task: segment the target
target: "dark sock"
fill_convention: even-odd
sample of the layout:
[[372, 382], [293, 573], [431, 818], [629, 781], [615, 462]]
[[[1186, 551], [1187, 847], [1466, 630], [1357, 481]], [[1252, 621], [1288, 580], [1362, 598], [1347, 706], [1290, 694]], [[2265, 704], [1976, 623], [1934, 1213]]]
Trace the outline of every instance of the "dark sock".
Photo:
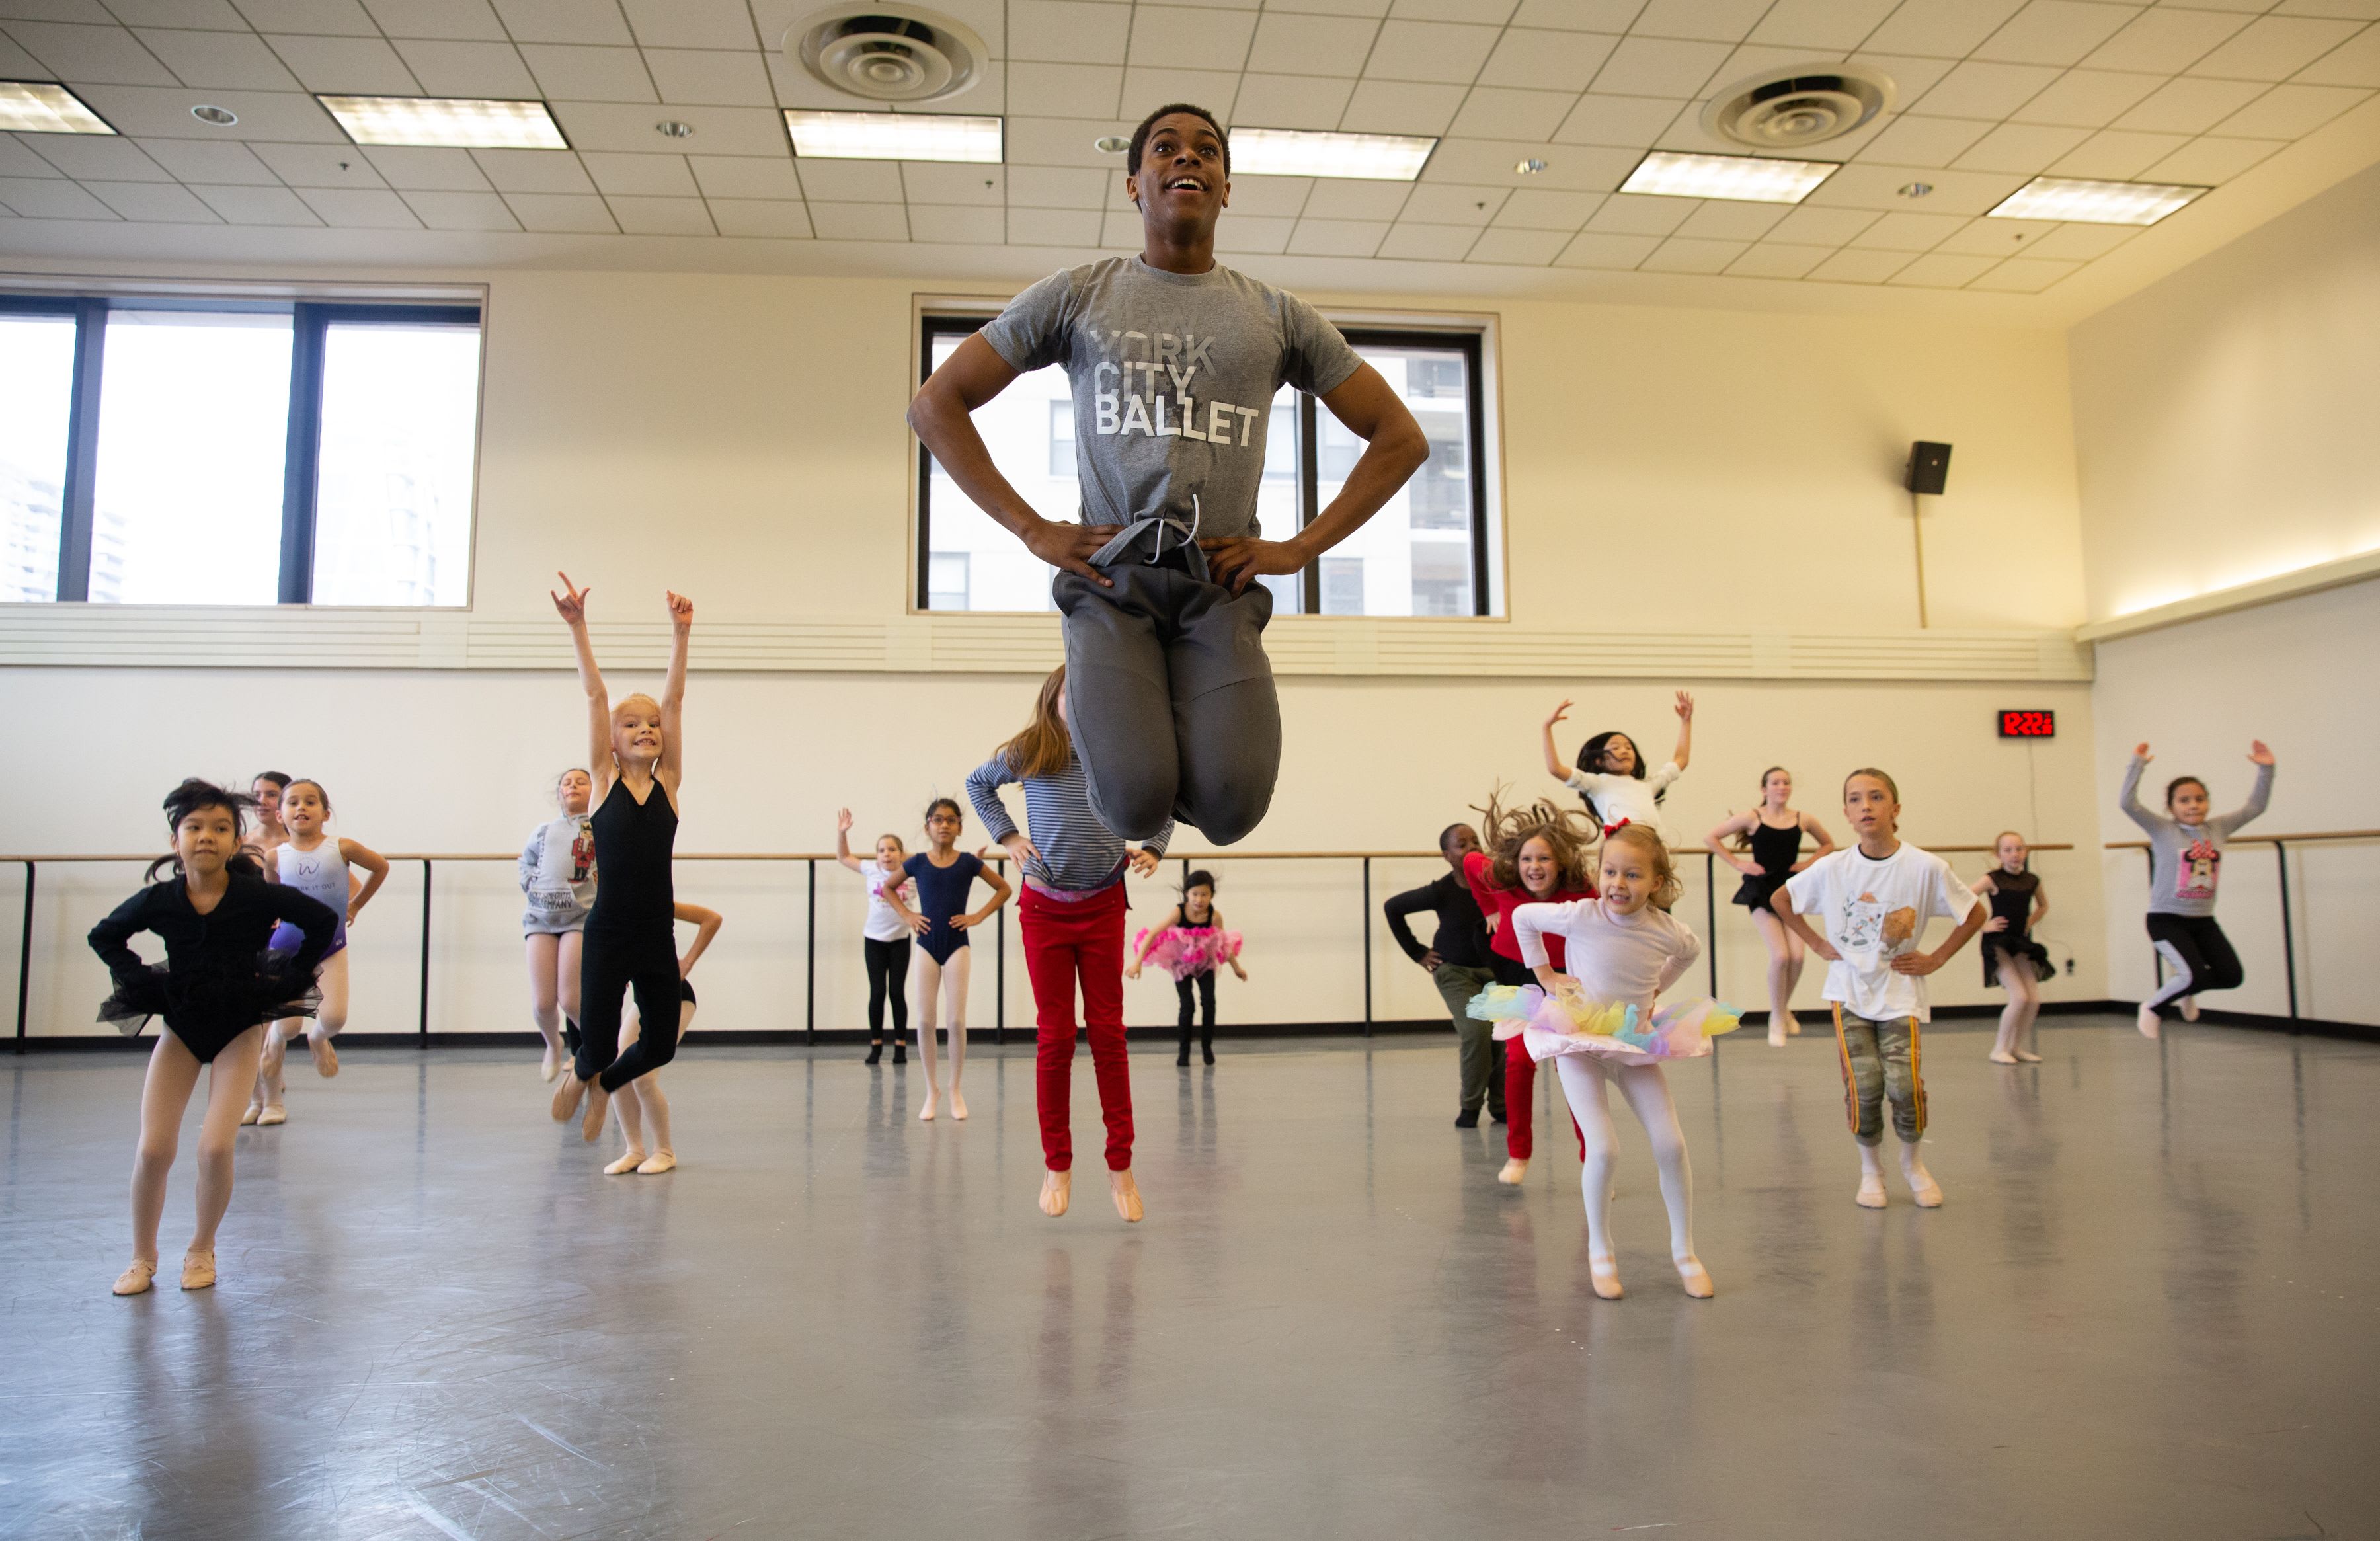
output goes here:
[[906, 1039], [894, 1043], [893, 1063], [898, 1064], [905, 1064], [906, 1061]]
[[870, 1065], [878, 1064], [882, 1057], [883, 1047], [882, 1042], [872, 1040], [865, 1062]]
[[1478, 1127], [1479, 1112], [1477, 1109], [1464, 1109], [1460, 1110], [1454, 1125], [1462, 1129], [1471, 1129]]

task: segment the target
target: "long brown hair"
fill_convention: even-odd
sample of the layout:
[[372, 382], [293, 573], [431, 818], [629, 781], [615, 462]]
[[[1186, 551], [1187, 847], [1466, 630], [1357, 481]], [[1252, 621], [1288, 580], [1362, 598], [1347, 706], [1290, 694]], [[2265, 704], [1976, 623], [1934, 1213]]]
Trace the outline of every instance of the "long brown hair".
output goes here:
[[1522, 846], [1531, 838], [1544, 838], [1551, 849], [1557, 865], [1556, 888], [1585, 892], [1594, 888], [1589, 863], [1594, 840], [1581, 811], [1563, 807], [1546, 798], [1507, 810], [1500, 802], [1500, 793], [1475, 810], [1482, 814], [1481, 837], [1489, 859], [1489, 880], [1494, 887], [1510, 892], [1525, 892], [1516, 864]]
[[1021, 780], [1050, 776], [1062, 771], [1073, 756], [1071, 737], [1060, 713], [1065, 687], [1065, 667], [1062, 664], [1044, 680], [1037, 698], [1031, 720], [1026, 727], [1002, 746], [997, 754], [1010, 773]]

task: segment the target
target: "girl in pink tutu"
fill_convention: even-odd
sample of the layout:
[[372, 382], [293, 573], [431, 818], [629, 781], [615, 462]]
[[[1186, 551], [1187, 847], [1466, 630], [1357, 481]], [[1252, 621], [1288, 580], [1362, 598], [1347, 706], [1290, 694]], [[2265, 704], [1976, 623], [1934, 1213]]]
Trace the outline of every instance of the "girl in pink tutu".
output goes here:
[[[1701, 953], [1694, 933], [1667, 911], [1681, 888], [1665, 844], [1652, 828], [1631, 824], [1609, 832], [1600, 852], [1597, 898], [1519, 905], [1512, 917], [1518, 945], [1542, 988], [1491, 988], [1473, 1002], [1472, 1013], [1498, 1022], [1498, 1037], [1517, 1037], [1534, 1061], [1552, 1060], [1585, 1140], [1582, 1184], [1587, 1223], [1591, 1285], [1603, 1299], [1622, 1295], [1608, 1222], [1616, 1144], [1605, 1087], [1614, 1080], [1649, 1136], [1670, 1222], [1672, 1257], [1687, 1295], [1709, 1299], [1714, 1285], [1692, 1245], [1692, 1178], [1685, 1144], [1660, 1062], [1708, 1054], [1708, 1038], [1737, 1025], [1734, 1012], [1707, 1001], [1658, 1012], [1655, 999], [1685, 974]], [[1548, 939], [1563, 943], [1567, 974], [1548, 965]]]
[[1176, 1066], [1185, 1067], [1189, 1064], [1195, 985], [1201, 1013], [1201, 1047], [1205, 1064], [1215, 1063], [1212, 1045], [1216, 1011], [1215, 977], [1218, 963], [1226, 964], [1244, 983], [1248, 977], [1239, 961], [1241, 934], [1224, 928], [1213, 904], [1217, 881], [1210, 872], [1201, 869], [1190, 872], [1184, 880], [1181, 902], [1157, 929], [1141, 931], [1135, 938], [1135, 956], [1125, 975], [1137, 979], [1144, 965], [1152, 962], [1170, 972], [1175, 982], [1180, 1009], [1180, 1047]]

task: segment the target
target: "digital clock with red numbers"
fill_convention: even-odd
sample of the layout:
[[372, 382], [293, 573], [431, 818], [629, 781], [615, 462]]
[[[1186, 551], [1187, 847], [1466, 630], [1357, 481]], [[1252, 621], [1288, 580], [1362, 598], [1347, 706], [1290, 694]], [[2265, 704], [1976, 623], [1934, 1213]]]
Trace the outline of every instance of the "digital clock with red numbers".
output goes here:
[[2044, 710], [2003, 710], [1998, 712], [1998, 735], [2003, 738], [2047, 739], [2055, 736], [2055, 711]]

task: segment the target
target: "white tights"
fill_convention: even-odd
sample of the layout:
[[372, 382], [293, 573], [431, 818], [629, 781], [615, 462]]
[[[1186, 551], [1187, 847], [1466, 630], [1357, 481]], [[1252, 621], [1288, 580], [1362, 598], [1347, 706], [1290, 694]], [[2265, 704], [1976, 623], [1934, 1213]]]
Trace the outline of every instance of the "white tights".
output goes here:
[[[674, 1154], [668, 1101], [661, 1084], [661, 1072], [651, 1072], [623, 1084], [613, 1095], [612, 1103], [629, 1153]], [[641, 1036], [641, 1021], [632, 1005], [623, 1023], [620, 1050], [624, 1052]], [[698, 1008], [694, 1002], [680, 1001], [677, 1031], [681, 1039], [691, 1025]], [[648, 1122], [651, 1125], [652, 1142], [649, 1147], [644, 1139]]]
[[1585, 1055], [1567, 1054], [1554, 1057], [1564, 1092], [1584, 1135], [1585, 1149], [1582, 1183], [1591, 1259], [1612, 1258], [1609, 1212], [1616, 1157], [1616, 1136], [1605, 1093], [1606, 1083], [1616, 1078], [1624, 1098], [1649, 1136], [1670, 1219], [1673, 1260], [1683, 1262], [1694, 1256], [1692, 1231], [1692, 1181], [1688, 1154], [1670, 1089], [1660, 1065], [1616, 1065]]
[[282, 1107], [285, 1094], [285, 1050], [290, 1041], [318, 1028], [325, 1037], [334, 1037], [346, 1025], [349, 999], [349, 952], [343, 948], [320, 965], [316, 977], [322, 997], [311, 1028], [305, 1018], [296, 1017], [274, 1021], [265, 1035], [250, 1102], [259, 1107]]
[[530, 985], [533, 1021], [551, 1051], [558, 1055], [565, 1051], [561, 1024], [565, 1020], [575, 1023], [578, 1017], [583, 936], [577, 932], [528, 934], [525, 941]]
[[916, 1017], [923, 1071], [929, 1098], [941, 1091], [937, 1073], [936, 1030], [939, 1016], [946, 1013], [952, 1090], [957, 1090], [965, 1055], [965, 1006], [971, 969], [971, 946], [955, 949], [946, 964], [937, 964], [921, 946], [916, 951], [915, 980]]
[[2009, 1055], [2034, 1050], [2034, 1026], [2041, 1006], [2040, 982], [2032, 961], [1996, 949], [1998, 979], [2007, 992], [2008, 1003], [2001, 1013], [1994, 1054]]
[[1771, 1013], [1769, 1021], [1773, 1034], [1791, 1013], [1791, 999], [1804, 967], [1805, 948], [1798, 936], [1772, 912], [1755, 909], [1752, 914], [1770, 955], [1767, 975]]

